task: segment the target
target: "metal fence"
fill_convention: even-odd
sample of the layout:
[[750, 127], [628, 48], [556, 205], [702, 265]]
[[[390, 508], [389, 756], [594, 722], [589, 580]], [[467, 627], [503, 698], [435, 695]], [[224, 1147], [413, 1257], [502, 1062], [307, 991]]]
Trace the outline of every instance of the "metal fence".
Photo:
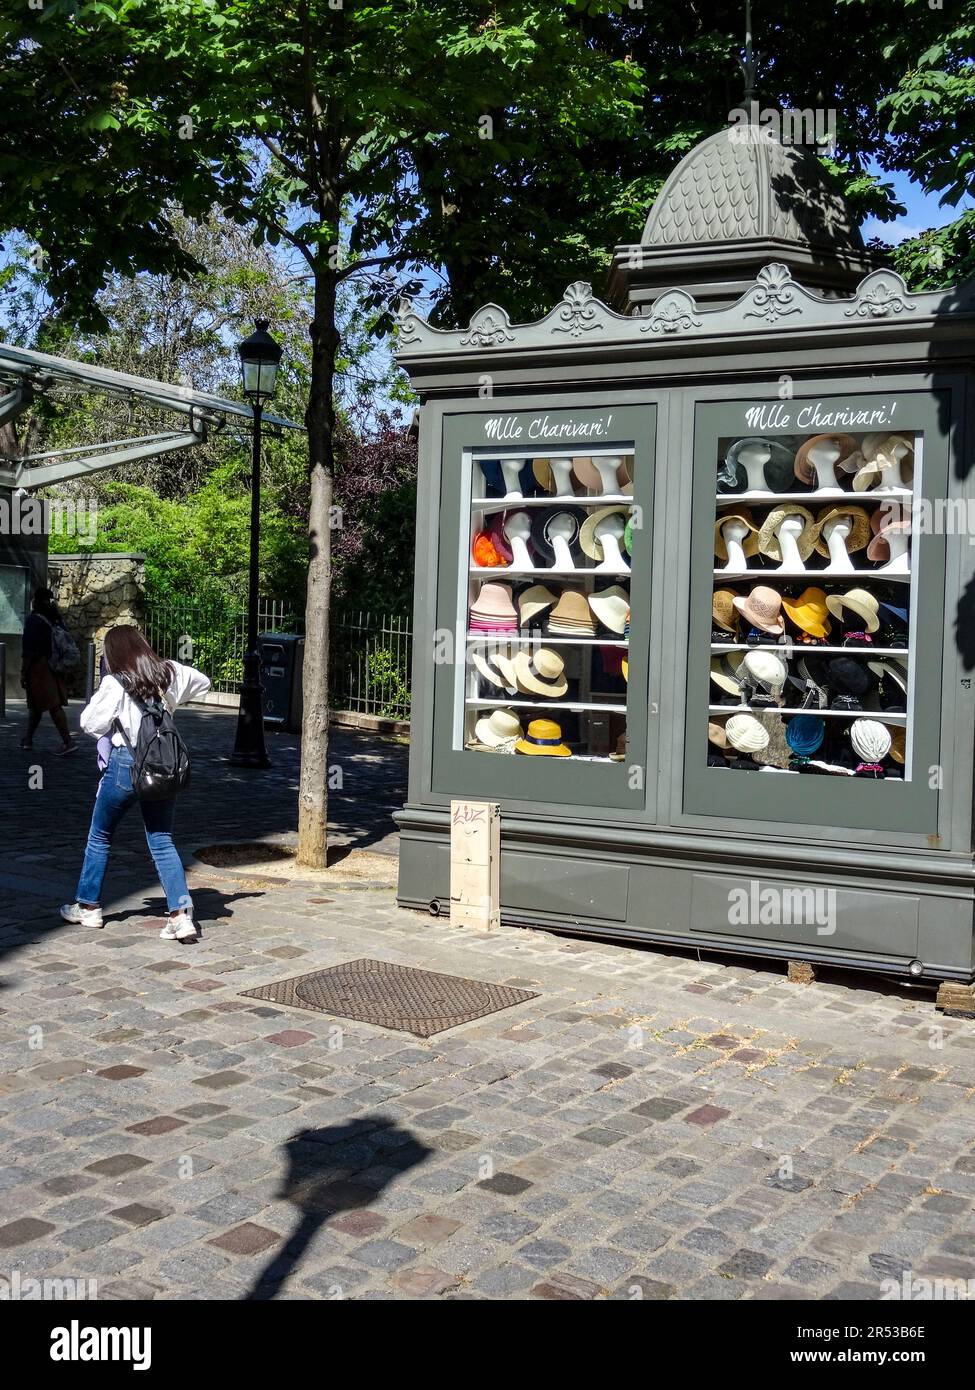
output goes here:
[[[337, 610], [332, 612], [330, 638], [330, 707], [391, 719], [409, 719], [412, 624], [408, 616]], [[235, 693], [242, 679], [247, 630], [246, 609], [237, 602], [216, 603], [181, 598], [147, 607], [145, 632], [152, 646], [163, 657], [193, 664], [209, 675], [215, 691]], [[258, 631], [303, 632], [303, 619], [280, 600], [259, 600]]]

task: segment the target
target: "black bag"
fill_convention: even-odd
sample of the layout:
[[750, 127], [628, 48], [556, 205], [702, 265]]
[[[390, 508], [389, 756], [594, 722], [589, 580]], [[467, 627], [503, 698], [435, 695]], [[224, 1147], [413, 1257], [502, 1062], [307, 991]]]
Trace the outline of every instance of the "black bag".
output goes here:
[[143, 714], [135, 746], [129, 740], [118, 718], [114, 722], [133, 758], [130, 774], [134, 791], [141, 802], [152, 802], [170, 799], [189, 785], [191, 771], [189, 754], [177, 730], [169, 709], [161, 699], [142, 700], [130, 695]]

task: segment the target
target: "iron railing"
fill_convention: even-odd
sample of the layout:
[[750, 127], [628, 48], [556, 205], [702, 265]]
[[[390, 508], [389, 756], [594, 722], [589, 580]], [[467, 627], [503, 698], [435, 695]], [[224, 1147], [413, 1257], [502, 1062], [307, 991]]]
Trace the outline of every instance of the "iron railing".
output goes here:
[[[147, 639], [160, 656], [193, 665], [209, 675], [215, 692], [236, 693], [243, 678], [243, 658], [247, 644], [247, 607], [236, 601], [211, 601], [180, 597], [166, 602], [156, 602], [147, 606], [145, 628]], [[301, 621], [282, 600], [260, 598], [258, 605], [258, 631], [301, 632]]]

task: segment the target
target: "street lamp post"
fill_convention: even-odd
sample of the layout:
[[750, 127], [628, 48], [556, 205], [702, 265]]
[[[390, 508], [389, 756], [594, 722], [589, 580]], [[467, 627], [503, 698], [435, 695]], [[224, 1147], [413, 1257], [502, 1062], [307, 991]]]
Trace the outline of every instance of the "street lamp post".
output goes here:
[[268, 321], [259, 319], [255, 326], [256, 331], [239, 345], [244, 395], [251, 401], [253, 418], [247, 644], [244, 660], [244, 679], [240, 688], [238, 721], [234, 748], [230, 761], [238, 767], [268, 768], [270, 764], [265, 745], [263, 701], [258, 644], [258, 612], [262, 414], [264, 402], [273, 396], [282, 349], [268, 334]]

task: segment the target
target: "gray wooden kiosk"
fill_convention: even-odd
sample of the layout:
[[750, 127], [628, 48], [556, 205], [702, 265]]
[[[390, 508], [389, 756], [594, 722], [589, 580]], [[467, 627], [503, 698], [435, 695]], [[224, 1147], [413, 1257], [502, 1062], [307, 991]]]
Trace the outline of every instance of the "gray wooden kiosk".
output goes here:
[[975, 612], [972, 287], [917, 295], [871, 258], [843, 201], [802, 151], [724, 131], [699, 144], [677, 167], [652, 208], [640, 243], [615, 250], [608, 307], [577, 282], [540, 322], [513, 325], [502, 307], [487, 304], [464, 330], [435, 330], [404, 305], [398, 357], [421, 397], [413, 723], [409, 799], [401, 814], [400, 902], [449, 911], [449, 799], [500, 801], [502, 920], [609, 937], [836, 964], [939, 982], [942, 1007], [975, 1013], [973, 822]]

